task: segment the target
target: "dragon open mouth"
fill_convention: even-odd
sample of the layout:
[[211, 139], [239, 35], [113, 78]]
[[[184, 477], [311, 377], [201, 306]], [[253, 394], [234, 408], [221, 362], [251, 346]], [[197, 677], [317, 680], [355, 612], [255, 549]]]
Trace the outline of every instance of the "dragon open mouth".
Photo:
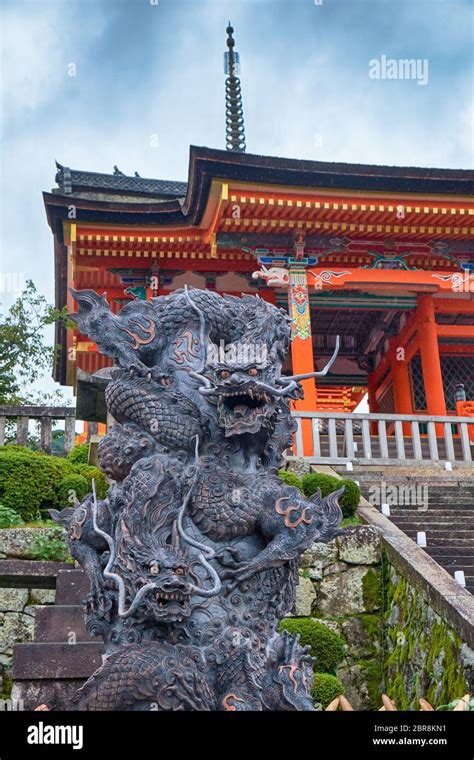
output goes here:
[[218, 399], [218, 410], [221, 424], [225, 429], [226, 435], [257, 432], [260, 428], [263, 420], [271, 410], [272, 400], [268, 394], [249, 385], [247, 388], [234, 391], [223, 391], [219, 388]]
[[187, 600], [187, 595], [183, 593], [178, 591], [174, 592], [166, 592], [158, 590], [155, 594], [155, 598], [158, 603], [158, 607], [163, 607], [171, 603], [180, 604], [184, 604]]
[[178, 590], [168, 592], [159, 589], [155, 589], [146, 596], [144, 603], [145, 616], [163, 622], [178, 622], [188, 617], [190, 613], [189, 594]]

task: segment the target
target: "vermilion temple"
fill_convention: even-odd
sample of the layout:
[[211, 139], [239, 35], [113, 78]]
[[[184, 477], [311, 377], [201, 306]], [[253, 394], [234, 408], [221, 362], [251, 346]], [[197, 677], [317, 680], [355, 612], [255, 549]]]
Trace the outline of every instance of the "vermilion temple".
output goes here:
[[[305, 380], [305, 399], [295, 405], [303, 410], [352, 411], [367, 392], [370, 412], [439, 415], [456, 412], [456, 385], [464, 383], [465, 398], [474, 400], [474, 278], [472, 271], [474, 204], [472, 193], [474, 174], [469, 171], [306, 161], [245, 153], [240, 87], [234, 68], [236, 54], [230, 45], [230, 73], [227, 80], [228, 131], [226, 151], [192, 146], [187, 183], [124, 175], [116, 166], [113, 175], [82, 171], [58, 164], [57, 187], [44, 195], [48, 221], [54, 236], [57, 307], [75, 308], [67, 288], [92, 288], [106, 295], [116, 311], [129, 299], [154, 297], [187, 285], [232, 294], [253, 293], [288, 310], [293, 319], [292, 372], [310, 372], [325, 366], [340, 335], [340, 351], [331, 372], [316, 384]], [[78, 369], [83, 380], [109, 363], [84, 336], [58, 327], [57, 342], [63, 347], [55, 366], [55, 379], [63, 384], [76, 385]], [[101, 412], [84, 405], [84, 419], [102, 421]]]

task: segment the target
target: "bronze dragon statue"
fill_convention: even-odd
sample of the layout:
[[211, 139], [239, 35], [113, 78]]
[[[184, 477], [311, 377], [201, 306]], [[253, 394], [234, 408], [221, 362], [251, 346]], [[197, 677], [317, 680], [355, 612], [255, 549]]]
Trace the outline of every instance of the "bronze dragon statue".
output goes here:
[[310, 710], [311, 706], [312, 668], [308, 651], [287, 633], [277, 633], [278, 622], [294, 607], [299, 555], [316, 541], [328, 542], [340, 533], [339, 493], [307, 499], [298, 490], [283, 483], [276, 473], [295, 430], [289, 402], [302, 396], [301, 376], [282, 376], [282, 366], [291, 343], [287, 313], [256, 297], [221, 296], [213, 292], [187, 288], [146, 301], [134, 301], [113, 315], [104, 296], [88, 291], [72, 292], [79, 310], [71, 315], [84, 335], [97, 342], [98, 348], [115, 362], [106, 390], [107, 408], [116, 421], [99, 445], [99, 462], [112, 482], [105, 500], [97, 500], [94, 492], [77, 506], [52, 515], [66, 527], [71, 551], [90, 578], [90, 592], [86, 601], [88, 631], [104, 638], [106, 661], [75, 696], [70, 709], [143, 710]]

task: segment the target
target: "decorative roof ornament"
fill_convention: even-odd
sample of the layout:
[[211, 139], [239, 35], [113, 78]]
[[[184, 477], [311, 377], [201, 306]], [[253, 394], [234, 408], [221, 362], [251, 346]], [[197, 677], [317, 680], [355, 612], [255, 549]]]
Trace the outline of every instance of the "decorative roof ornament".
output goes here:
[[69, 194], [72, 192], [71, 168], [61, 165], [56, 159], [55, 163], [57, 168], [57, 172], [55, 176], [55, 180], [57, 184], [63, 188], [64, 193]]
[[226, 28], [227, 36], [227, 47], [230, 49], [224, 53], [224, 72], [227, 76], [226, 81], [226, 150], [234, 152], [245, 153], [246, 148], [244, 118], [243, 111], [241, 88], [240, 80], [238, 76], [240, 73], [240, 62], [239, 53], [234, 50], [235, 42], [233, 35], [234, 30], [229, 20], [228, 28]]

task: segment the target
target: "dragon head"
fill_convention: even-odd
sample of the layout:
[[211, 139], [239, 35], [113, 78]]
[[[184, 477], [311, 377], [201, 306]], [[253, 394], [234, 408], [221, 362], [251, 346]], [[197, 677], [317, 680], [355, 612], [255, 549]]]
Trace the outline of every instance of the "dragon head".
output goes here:
[[76, 323], [81, 333], [88, 336], [94, 340], [102, 338], [106, 332], [110, 330], [115, 318], [110, 309], [105, 293], [100, 296], [92, 290], [84, 290], [78, 291], [70, 288], [71, 294], [78, 305], [78, 311], [68, 315], [70, 319]]
[[265, 369], [253, 363], [249, 364], [217, 364], [212, 371], [215, 389], [214, 400], [217, 405], [218, 419], [219, 425], [224, 429], [226, 437], [248, 433], [253, 434], [258, 433], [261, 429], [269, 426], [269, 422], [275, 413], [276, 398], [259, 386], [264, 379]]
[[181, 549], [176, 525], [174, 525], [170, 538], [170, 542], [163, 546], [152, 542], [147, 546], [135, 538], [132, 539], [123, 520], [121, 526], [124, 553], [120, 552], [121, 556], [126, 556], [125, 572], [122, 570], [128, 594], [132, 599], [149, 583], [150, 588], [141, 599], [135, 613], [140, 619], [167, 623], [178, 622], [189, 616], [192, 587], [190, 576], [190, 563], [186, 552]]

